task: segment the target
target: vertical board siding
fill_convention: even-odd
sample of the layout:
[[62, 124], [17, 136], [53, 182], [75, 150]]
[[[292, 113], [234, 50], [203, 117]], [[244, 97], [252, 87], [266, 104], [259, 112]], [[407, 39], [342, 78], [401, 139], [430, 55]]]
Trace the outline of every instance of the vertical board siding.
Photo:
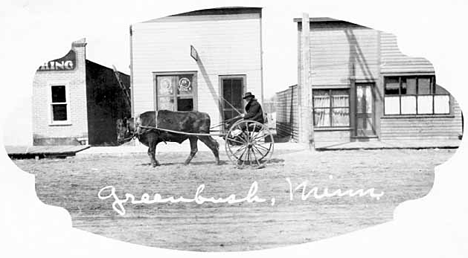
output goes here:
[[348, 85], [351, 79], [361, 80], [374, 79], [379, 78], [378, 69], [379, 64], [378, 41], [378, 32], [374, 30], [349, 24], [330, 26], [321, 25], [312, 23], [311, 28], [311, 44], [312, 66], [313, 73], [312, 80], [313, 85], [327, 86], [328, 85]]
[[292, 86], [287, 90], [283, 91], [276, 94], [276, 128], [278, 136], [283, 137], [290, 136], [293, 140], [298, 140], [299, 136], [299, 115], [297, 103], [298, 102], [297, 85]]
[[[149, 110], [154, 110], [153, 72], [162, 72], [197, 71], [198, 110], [209, 114], [213, 124], [219, 123], [220, 115], [218, 106], [219, 90], [219, 75], [246, 75], [246, 91], [252, 91], [257, 97], [260, 102], [263, 98], [262, 85], [261, 50], [261, 37], [260, 33], [261, 21], [259, 14], [237, 14], [235, 15], [228, 15], [169, 17], [151, 22], [136, 24], [132, 26], [133, 33], [132, 37], [134, 110], [136, 115]], [[190, 55], [190, 45], [194, 46], [200, 57], [197, 63]]]
[[384, 73], [433, 73], [434, 71], [433, 65], [427, 60], [425, 58], [415, 57], [410, 57], [403, 54], [399, 49], [397, 41], [397, 37], [390, 33], [382, 32], [380, 33], [381, 37], [380, 39], [381, 43], [381, 72]]

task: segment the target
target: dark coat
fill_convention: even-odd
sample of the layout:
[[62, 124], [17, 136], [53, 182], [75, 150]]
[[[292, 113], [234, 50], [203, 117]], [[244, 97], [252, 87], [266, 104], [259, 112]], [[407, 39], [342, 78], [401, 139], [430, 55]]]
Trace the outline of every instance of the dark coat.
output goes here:
[[245, 107], [246, 113], [245, 117], [244, 115], [244, 120], [253, 120], [263, 124], [264, 123], [263, 112], [262, 108], [260, 104], [256, 99], [253, 99], [249, 101]]

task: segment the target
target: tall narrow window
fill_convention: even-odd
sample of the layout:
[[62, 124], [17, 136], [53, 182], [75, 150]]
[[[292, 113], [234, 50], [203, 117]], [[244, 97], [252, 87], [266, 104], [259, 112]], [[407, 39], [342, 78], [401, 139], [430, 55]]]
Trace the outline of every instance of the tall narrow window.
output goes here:
[[156, 101], [157, 105], [157, 110], [187, 111], [193, 111], [195, 103], [194, 98], [195, 87], [193, 74], [177, 74], [175, 75], [156, 75], [156, 93], [157, 97]]
[[52, 122], [64, 122], [68, 121], [68, 117], [67, 106], [68, 105], [67, 101], [66, 86], [62, 85], [53, 85], [55, 86], [51, 86], [51, 102]]
[[314, 90], [313, 92], [314, 98], [314, 125], [318, 127], [345, 127], [349, 126], [349, 90], [330, 90]]
[[425, 115], [448, 114], [450, 113], [450, 97], [448, 92], [435, 83], [435, 76], [397, 76], [393, 77], [385, 77], [385, 115]]

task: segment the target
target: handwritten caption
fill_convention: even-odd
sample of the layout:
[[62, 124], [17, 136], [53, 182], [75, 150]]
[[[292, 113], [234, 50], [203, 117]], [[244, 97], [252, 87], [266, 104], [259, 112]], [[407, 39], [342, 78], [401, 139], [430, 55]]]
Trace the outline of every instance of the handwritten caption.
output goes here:
[[[156, 193], [151, 197], [148, 193], [144, 193], [138, 200], [133, 194], [126, 193], [122, 199], [117, 196], [115, 186], [104, 186], [98, 193], [98, 197], [102, 200], [113, 199], [112, 207], [119, 215], [124, 216], [126, 212], [124, 204], [130, 203], [135, 204], [186, 203], [193, 203], [200, 204], [209, 203], [218, 204], [223, 203], [227, 204], [250, 203], [263, 203], [268, 201], [267, 199], [259, 197], [257, 194], [258, 190], [258, 184], [255, 180], [251, 185], [246, 196], [242, 198], [240, 198], [234, 194], [231, 194], [224, 198], [206, 197], [202, 195], [205, 188], [205, 184], [199, 185], [193, 198], [186, 198], [182, 196], [175, 198], [174, 196], [170, 196], [163, 198], [160, 194]], [[341, 190], [343, 189], [329, 190], [327, 186], [321, 190], [316, 186], [309, 189], [307, 189], [309, 183], [307, 180], [294, 187], [290, 179], [286, 177], [286, 180], [289, 186], [289, 200], [294, 201], [294, 193], [301, 192], [301, 200], [304, 201], [312, 197], [316, 199], [320, 199], [334, 197], [342, 197], [346, 196], [351, 197], [363, 197], [367, 196], [373, 199], [379, 200], [384, 195], [383, 191], [378, 192], [373, 188], [352, 190], [354, 189]], [[273, 196], [269, 201], [271, 206], [275, 206], [276, 200]]]

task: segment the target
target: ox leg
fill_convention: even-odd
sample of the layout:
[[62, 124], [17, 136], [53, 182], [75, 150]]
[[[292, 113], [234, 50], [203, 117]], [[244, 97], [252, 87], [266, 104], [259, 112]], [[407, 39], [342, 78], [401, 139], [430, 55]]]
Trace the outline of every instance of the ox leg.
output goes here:
[[156, 159], [155, 157], [157, 142], [150, 144], [148, 150], [148, 156], [150, 157], [151, 165], [154, 167], [159, 166], [160, 164]]
[[195, 155], [198, 151], [197, 144], [198, 138], [196, 137], [189, 137], [190, 144], [191, 150], [189, 155], [185, 162], [185, 165], [188, 165], [191, 161]]
[[209, 148], [210, 148], [214, 155], [216, 160], [216, 164], [219, 165], [220, 165], [219, 152], [219, 145], [217, 141], [210, 136], [200, 136], [199, 139]]

